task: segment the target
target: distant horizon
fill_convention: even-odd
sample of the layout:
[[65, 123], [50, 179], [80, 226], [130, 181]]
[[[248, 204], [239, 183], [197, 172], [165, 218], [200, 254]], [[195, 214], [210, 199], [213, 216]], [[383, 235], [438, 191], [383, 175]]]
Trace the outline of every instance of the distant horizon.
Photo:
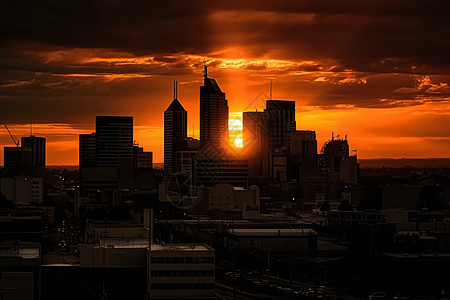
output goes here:
[[[450, 159], [450, 157], [434, 157], [422, 158], [418, 157], [406, 158], [408, 157], [402, 158], [396, 158], [384, 157], [382, 158], [358, 158], [358, 162], [360, 160], [376, 160], [391, 159], [396, 160], [415, 159]], [[46, 165], [49, 166], [77, 166], [79, 165], [61, 164], [54, 164], [50, 165]], [[161, 164], [165, 162], [163, 162], [153, 162], [153, 164]]]
[[[416, 158], [418, 157], [412, 158], [392, 158], [386, 157], [384, 158], [358, 158], [358, 161], [363, 161], [386, 160], [398, 160], [396, 161], [405, 160], [450, 160], [450, 157], [438, 158], [434, 157], [426, 158]], [[45, 166], [48, 167], [79, 167], [79, 165], [61, 164], [54, 164], [50, 165]], [[163, 164], [163, 162], [155, 162], [152, 164]], [[4, 166], [0, 166], [1, 167], [3, 167]]]

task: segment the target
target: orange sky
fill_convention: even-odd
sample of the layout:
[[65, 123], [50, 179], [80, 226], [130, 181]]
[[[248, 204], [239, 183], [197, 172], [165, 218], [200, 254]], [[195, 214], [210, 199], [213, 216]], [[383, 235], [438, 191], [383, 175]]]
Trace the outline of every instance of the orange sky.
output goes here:
[[[229, 1], [222, 3], [197, 2], [107, 1], [94, 4], [89, 1], [73, 3], [50, 0], [41, 6], [32, 1], [6, 3], [0, 13], [2, 33], [0, 37], [0, 117], [16, 137], [29, 135], [29, 123], [33, 123], [33, 133], [47, 138], [47, 164], [52, 165], [74, 165], [78, 163], [78, 134], [94, 132], [96, 115], [126, 115], [134, 117], [134, 139], [148, 151], [154, 151], [154, 162], [161, 162], [163, 154], [163, 113], [173, 98], [173, 81], [179, 81], [178, 98], [188, 112], [189, 136], [193, 127], [198, 138], [199, 87], [202, 83], [203, 60], [207, 60], [209, 77], [215, 78], [227, 97], [231, 113], [262, 109], [269, 93], [269, 81], [273, 79], [273, 100], [296, 100], [297, 129], [316, 130], [319, 148], [334, 134], [342, 137], [347, 135], [351, 149], [357, 149], [359, 158], [410, 158], [449, 157], [450, 135], [450, 63], [447, 52], [449, 42], [444, 38], [450, 28], [450, 20], [437, 6], [431, 7], [425, 3], [406, 1], [363, 3], [356, 1], [293, 1], [262, 2], [256, 1]], [[5, 128], [0, 130], [0, 146], [14, 146]]]

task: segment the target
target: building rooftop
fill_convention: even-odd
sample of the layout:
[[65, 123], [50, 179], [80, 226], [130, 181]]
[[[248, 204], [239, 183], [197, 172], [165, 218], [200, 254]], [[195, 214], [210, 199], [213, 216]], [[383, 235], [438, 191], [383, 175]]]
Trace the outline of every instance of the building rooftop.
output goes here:
[[80, 261], [78, 257], [73, 255], [60, 253], [56, 253], [54, 254], [47, 254], [43, 256], [42, 265], [43, 266], [78, 266], [80, 265]]
[[167, 245], [159, 244], [154, 244], [152, 245], [151, 246], [151, 251], [214, 251], [214, 249], [205, 244], [165, 244]]
[[167, 111], [185, 111], [184, 107], [181, 104], [178, 99], [174, 99], [166, 110]]
[[317, 235], [317, 232], [311, 229], [228, 229], [228, 232], [235, 235], [244, 236], [294, 236], [313, 235]]
[[393, 257], [391, 258], [408, 259], [420, 259], [418, 258], [427, 259], [450, 259], [450, 253], [383, 253], [384, 256]]
[[100, 248], [123, 248], [148, 248], [149, 244], [150, 244], [149, 239], [141, 238], [132, 238], [134, 237], [128, 238], [118, 237], [116, 238], [101, 238], [99, 244], [83, 244], [83, 247]]
[[120, 221], [109, 220], [105, 221], [95, 220], [89, 220], [89, 225], [96, 229], [97, 230], [101, 230], [105, 228], [131, 228], [133, 229], [138, 228], [142, 228], [142, 226], [137, 224], [134, 220]]
[[36, 243], [18, 242], [10, 241], [0, 243], [0, 257], [4, 258], [13, 257], [20, 257], [26, 259], [34, 259], [40, 257], [40, 244]]
[[135, 238], [103, 238], [101, 239], [100, 240], [100, 245], [101, 247], [118, 248], [143, 248], [148, 247], [149, 243], [150, 245], [149, 239]]

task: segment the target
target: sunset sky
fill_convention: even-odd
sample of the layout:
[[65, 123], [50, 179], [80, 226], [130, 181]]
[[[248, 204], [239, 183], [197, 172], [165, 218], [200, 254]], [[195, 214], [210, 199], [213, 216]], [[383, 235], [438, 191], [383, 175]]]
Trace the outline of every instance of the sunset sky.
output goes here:
[[[203, 81], [203, 60], [207, 60], [209, 76], [215, 79], [226, 94], [231, 112], [236, 115], [242, 111], [262, 109], [269, 91], [269, 81], [273, 79], [273, 100], [296, 100], [297, 130], [316, 130], [319, 149], [332, 135], [348, 136], [350, 149], [357, 149], [359, 158], [408, 158], [449, 157], [450, 143], [450, 22], [448, 1], [399, 0], [395, 1], [250, 1], [158, 1], [142, 0], [34, 1], [0, 1], [0, 124], [6, 124], [16, 137], [28, 135], [33, 122], [33, 134], [47, 138], [47, 165], [78, 165], [78, 134], [94, 132], [96, 115], [125, 115], [134, 117], [134, 139], [147, 151], [154, 151], [154, 162], [161, 162], [163, 154], [163, 113], [173, 99], [173, 81], [178, 81], [178, 98], [188, 112], [188, 135], [199, 136], [199, 88]], [[15, 146], [3, 125], [0, 129], [0, 146]], [[3, 150], [0, 157], [3, 164]]]

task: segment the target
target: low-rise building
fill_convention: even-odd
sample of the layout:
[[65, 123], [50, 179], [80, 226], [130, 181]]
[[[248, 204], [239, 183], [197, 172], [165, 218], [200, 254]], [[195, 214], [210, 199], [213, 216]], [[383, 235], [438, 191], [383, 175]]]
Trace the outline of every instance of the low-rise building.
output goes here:
[[327, 225], [336, 226], [342, 225], [349, 226], [361, 224], [386, 224], [386, 215], [376, 210], [365, 210], [363, 211], [328, 211], [326, 221]]
[[13, 177], [5, 178], [1, 178], [1, 190], [3, 194], [7, 199], [16, 203], [26, 203], [35, 202], [39, 203], [43, 201], [43, 179], [39, 177], [33, 177], [21, 175]]
[[215, 293], [215, 253], [213, 248], [203, 244], [172, 244], [170, 245], [151, 245], [149, 273], [149, 296], [152, 298], [178, 298], [183, 299], [190, 298], [213, 297]]
[[234, 245], [237, 245], [240, 249], [247, 250], [254, 249], [258, 251], [283, 252], [294, 252], [300, 254], [307, 254], [314, 253], [317, 249], [317, 232], [311, 229], [305, 229], [300, 228], [296, 229], [228, 229], [228, 233]]
[[41, 260], [41, 246], [37, 243], [33, 243], [14, 241], [0, 242], [0, 284], [1, 300], [15, 300], [19, 299], [30, 300], [40, 299], [41, 289], [40, 274]]

